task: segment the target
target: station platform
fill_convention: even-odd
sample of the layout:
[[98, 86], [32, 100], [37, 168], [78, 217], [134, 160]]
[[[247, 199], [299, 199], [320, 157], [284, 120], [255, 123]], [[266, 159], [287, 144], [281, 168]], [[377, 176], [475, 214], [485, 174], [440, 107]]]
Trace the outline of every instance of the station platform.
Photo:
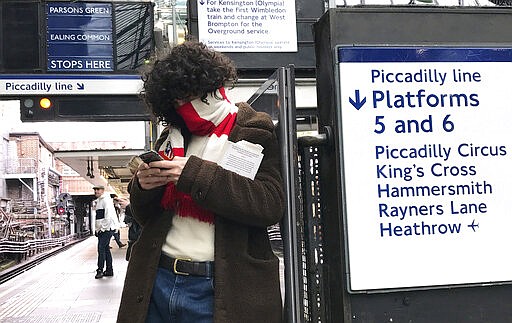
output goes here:
[[[114, 277], [95, 278], [97, 259], [97, 238], [92, 236], [45, 260], [40, 264], [0, 285], [0, 323], [51, 323], [55, 322], [64, 323], [78, 322], [83, 323], [114, 323], [116, 319], [128, 262], [125, 259], [126, 247], [120, 249], [112, 238], [110, 245], [113, 258]], [[121, 240], [126, 244], [126, 228], [122, 228], [121, 233]]]
[[[114, 276], [95, 279], [97, 259], [97, 239], [94, 235], [85, 240], [77, 243], [19, 275], [0, 285], [0, 323], [115, 323], [116, 319], [128, 263], [125, 259], [126, 247], [120, 249], [112, 238], [110, 243], [113, 260]], [[284, 291], [284, 268], [282, 255], [279, 254], [280, 262], [281, 290]], [[127, 228], [121, 228], [121, 239], [125, 244], [127, 240]]]

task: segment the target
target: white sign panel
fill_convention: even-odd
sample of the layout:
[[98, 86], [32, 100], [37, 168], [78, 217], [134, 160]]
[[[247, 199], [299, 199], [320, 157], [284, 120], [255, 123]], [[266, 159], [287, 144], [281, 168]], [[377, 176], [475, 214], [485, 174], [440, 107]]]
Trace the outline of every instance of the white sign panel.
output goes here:
[[197, 0], [198, 12], [198, 22], [199, 40], [209, 47], [222, 52], [297, 52], [297, 38], [295, 4], [294, 0], [271, 1], [265, 0]]
[[512, 126], [512, 93], [510, 89], [512, 70], [512, 48], [441, 48], [339, 47], [338, 51], [343, 175], [349, 283], [351, 292], [512, 281], [512, 259], [506, 250], [512, 243], [512, 213], [509, 202], [512, 198]]
[[126, 95], [139, 94], [142, 88], [143, 84], [140, 76], [134, 75], [62, 75], [40, 74], [35, 75], [13, 74], [11, 75], [0, 75], [0, 96], [46, 95]]

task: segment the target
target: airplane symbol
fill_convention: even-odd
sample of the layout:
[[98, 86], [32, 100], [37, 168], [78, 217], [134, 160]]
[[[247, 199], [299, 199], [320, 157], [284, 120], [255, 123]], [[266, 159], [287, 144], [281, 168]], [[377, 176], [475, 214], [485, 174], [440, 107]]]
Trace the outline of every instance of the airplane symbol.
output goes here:
[[472, 229], [473, 229], [474, 232], [476, 232], [475, 227], [478, 228], [479, 228], [479, 224], [477, 222], [475, 225], [475, 220], [473, 220], [471, 224], [467, 226], [470, 227]]

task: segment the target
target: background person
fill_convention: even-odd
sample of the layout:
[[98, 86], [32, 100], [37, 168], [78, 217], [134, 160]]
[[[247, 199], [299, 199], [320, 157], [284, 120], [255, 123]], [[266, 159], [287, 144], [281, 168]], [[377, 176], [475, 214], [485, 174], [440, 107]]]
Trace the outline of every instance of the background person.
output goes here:
[[129, 226], [128, 233], [128, 247], [126, 253], [126, 260], [129, 261], [130, 256], [132, 248], [134, 244], [138, 239], [142, 228], [141, 227], [134, 218], [132, 213], [130, 204], [127, 204], [125, 210], [125, 215], [124, 222]]
[[[151, 69], [144, 77], [144, 98], [155, 116], [167, 126], [154, 146], [165, 160], [141, 164], [129, 187], [131, 206], [134, 217], [143, 228], [137, 243], [133, 246], [118, 315], [118, 323], [147, 322], [160, 322], [273, 323], [282, 321], [282, 311], [279, 278], [279, 261], [272, 251], [266, 227], [278, 223], [283, 214], [284, 200], [281, 180], [279, 147], [273, 123], [268, 115], [254, 111], [247, 103], [232, 104], [226, 96], [223, 86], [236, 80], [236, 70], [231, 60], [223, 54], [210, 50], [200, 42], [188, 41], [172, 48], [169, 54], [155, 61]], [[234, 143], [243, 140], [263, 146], [263, 159], [254, 180], [219, 167], [223, 149], [229, 141]]]
[[115, 241], [119, 248], [123, 248], [127, 245], [121, 241], [120, 232], [121, 225], [120, 220], [120, 216], [122, 211], [122, 207], [120, 203], [120, 198], [118, 198], [116, 194], [113, 200], [114, 200], [114, 205], [116, 213], [116, 216], [114, 220], [116, 229], [114, 230], [113, 237]]
[[98, 279], [104, 276], [114, 276], [113, 270], [112, 257], [109, 244], [115, 229], [116, 229], [116, 213], [113, 201], [109, 194], [104, 192], [106, 191], [103, 185], [93, 187], [94, 193], [97, 199], [95, 201], [96, 206], [95, 207], [95, 234], [98, 239], [98, 257], [97, 268], [95, 278]]
[[126, 260], [128, 261], [130, 257], [131, 250], [133, 245], [137, 240], [140, 234], [141, 227], [136, 221], [133, 216], [130, 205], [129, 199], [119, 199], [119, 203], [124, 210], [124, 222], [128, 227], [128, 247], [126, 253]]

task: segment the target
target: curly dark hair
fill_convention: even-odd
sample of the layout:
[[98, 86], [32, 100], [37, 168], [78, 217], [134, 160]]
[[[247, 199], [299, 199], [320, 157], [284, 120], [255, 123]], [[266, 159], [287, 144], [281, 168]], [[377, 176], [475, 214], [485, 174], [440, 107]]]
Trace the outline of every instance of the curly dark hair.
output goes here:
[[178, 127], [184, 127], [184, 122], [176, 112], [176, 100], [186, 100], [190, 98], [199, 97], [205, 102], [207, 95], [213, 93], [222, 86], [234, 85], [237, 79], [237, 72], [233, 61], [222, 53], [209, 49], [203, 43], [193, 40], [189, 40], [174, 47], [162, 57], [156, 57], [147, 72], [143, 74], [144, 87], [141, 96], [158, 121]]

